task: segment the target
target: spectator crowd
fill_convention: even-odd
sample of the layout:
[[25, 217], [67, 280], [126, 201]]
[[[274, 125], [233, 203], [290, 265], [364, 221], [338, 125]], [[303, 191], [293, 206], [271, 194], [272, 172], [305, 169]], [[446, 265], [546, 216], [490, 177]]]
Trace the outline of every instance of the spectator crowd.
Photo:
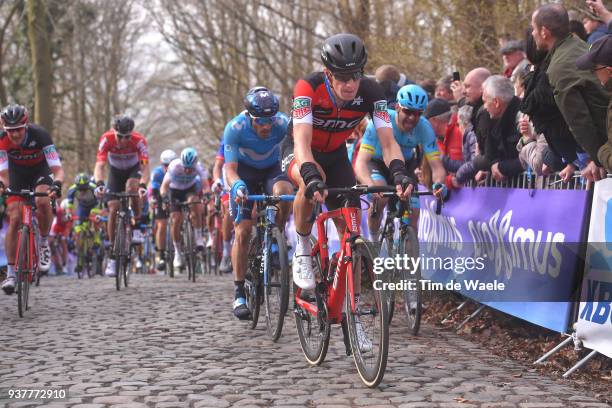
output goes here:
[[[501, 72], [496, 74], [483, 67], [477, 67], [468, 72], [462, 80], [451, 75], [439, 79], [418, 82], [431, 98], [424, 113], [435, 133], [443, 164], [447, 174], [446, 184], [449, 189], [459, 187], [471, 181], [481, 182], [490, 177], [497, 181], [506, 181], [528, 170], [537, 175], [546, 175], [558, 172], [564, 182], [570, 181], [578, 171], [587, 181], [597, 181], [612, 173], [612, 106], [610, 97], [612, 85], [612, 12], [599, 0], [586, 0], [588, 11], [582, 14], [567, 11], [562, 4], [544, 4], [532, 13], [531, 24], [521, 39], [506, 41], [500, 48]], [[375, 71], [376, 79], [382, 86], [392, 107], [399, 87], [412, 82], [393, 65], [383, 65]], [[350, 141], [349, 151], [356, 155], [363, 127], [358, 127]], [[421, 166], [421, 175], [427, 185], [426, 166]]]

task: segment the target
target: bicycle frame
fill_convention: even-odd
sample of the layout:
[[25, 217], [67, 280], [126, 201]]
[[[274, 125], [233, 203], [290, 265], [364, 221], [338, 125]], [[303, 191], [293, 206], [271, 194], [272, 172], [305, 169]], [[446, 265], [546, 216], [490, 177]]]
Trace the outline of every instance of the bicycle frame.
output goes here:
[[[269, 260], [268, 253], [270, 246], [271, 239], [270, 235], [273, 227], [276, 226], [276, 216], [279, 210], [273, 201], [269, 201], [265, 206], [265, 209], [261, 208], [263, 205], [262, 203], [272, 198], [274, 196], [260, 195], [249, 195], [248, 200], [256, 201], [257, 209], [257, 221], [256, 225], [259, 226], [260, 218], [264, 222], [262, 226], [264, 227], [263, 254], [264, 263], [263, 268], [264, 285], [269, 286], [268, 273], [269, 269], [268, 260]], [[277, 197], [279, 201], [293, 201], [295, 196], [293, 195], [281, 195]], [[239, 215], [242, 207], [239, 203], [237, 211]], [[260, 212], [264, 212], [263, 216]]]
[[[354, 313], [356, 309], [355, 305], [352, 266], [353, 245], [356, 239], [360, 237], [359, 213], [362, 209], [355, 207], [345, 207], [317, 215], [316, 222], [318, 240], [311, 253], [313, 257], [319, 252], [322, 262], [321, 269], [325, 275], [328, 268], [329, 251], [325, 223], [329, 219], [343, 219], [346, 225], [341, 241], [341, 248], [336, 269], [334, 273], [332, 286], [327, 291], [328, 298], [324, 305], [327, 309], [327, 319], [332, 323], [341, 323], [346, 288], [347, 272], [351, 296], [351, 308]], [[314, 316], [318, 316], [320, 307], [300, 298], [302, 289], [298, 288], [295, 295], [295, 302]], [[323, 283], [328, 284], [329, 276], [323, 276]]]
[[[36, 224], [34, 219], [35, 215], [35, 207], [28, 201], [22, 202], [21, 215], [21, 221], [22, 227], [26, 227], [28, 232], [29, 238], [28, 258], [28, 268], [29, 272], [27, 278], [31, 284], [33, 281], [34, 274], [37, 270], [38, 262], [37, 239], [35, 231]], [[17, 244], [15, 261], [18, 262], [21, 248]], [[17, 243], [21, 242], [21, 238], [22, 230], [20, 229], [17, 235]]]

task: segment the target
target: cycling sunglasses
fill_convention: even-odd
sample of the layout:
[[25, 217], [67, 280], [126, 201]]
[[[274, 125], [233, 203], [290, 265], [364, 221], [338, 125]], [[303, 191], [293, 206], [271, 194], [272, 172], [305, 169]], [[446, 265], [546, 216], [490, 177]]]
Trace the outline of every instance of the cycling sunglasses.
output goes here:
[[423, 111], [406, 108], [400, 106], [401, 112], [409, 116], [414, 115], [412, 116], [420, 117], [423, 113]]
[[274, 118], [270, 117], [251, 117], [258, 126], [272, 125], [273, 124]]
[[122, 139], [127, 139], [131, 138], [132, 134], [131, 133], [129, 134], [123, 135], [119, 133], [116, 133], [117, 138], [121, 140]]
[[332, 75], [337, 81], [346, 83], [352, 80], [356, 81], [361, 79], [364, 75], [364, 73], [360, 71], [356, 71], [358, 72], [348, 73], [332, 73]]

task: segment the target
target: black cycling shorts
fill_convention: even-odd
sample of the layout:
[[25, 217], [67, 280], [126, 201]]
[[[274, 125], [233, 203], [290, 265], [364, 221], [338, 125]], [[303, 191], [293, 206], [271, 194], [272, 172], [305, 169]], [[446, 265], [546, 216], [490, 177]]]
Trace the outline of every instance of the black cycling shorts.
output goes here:
[[195, 184], [186, 189], [175, 189], [171, 188], [169, 189], [170, 207], [170, 212], [177, 212], [182, 211], [179, 204], [188, 200], [189, 197], [196, 195], [198, 195], [198, 183], [193, 183]]
[[140, 179], [142, 175], [142, 171], [139, 163], [131, 168], [125, 170], [121, 170], [110, 166], [107, 189], [107, 191], [114, 193], [126, 192], [126, 184], [128, 179]]
[[[313, 156], [315, 160], [322, 168], [326, 177], [326, 185], [329, 187], [351, 187], [356, 184], [356, 180], [352, 166], [348, 158], [348, 154], [345, 144], [336, 150], [331, 152], [320, 152], [312, 150]], [[294, 159], [293, 150], [294, 146], [292, 137], [288, 135], [283, 141], [281, 145], [281, 167], [295, 186], [299, 183], [291, 178], [291, 169], [297, 163]], [[356, 193], [348, 196], [346, 200], [339, 196], [333, 196], [329, 195], [325, 203], [328, 209], [331, 210], [343, 207], [346, 202], [349, 207], [361, 207], [360, 198]]]
[[46, 164], [33, 167], [9, 166], [9, 187], [11, 191], [17, 192], [23, 190], [28, 190], [33, 191], [38, 185], [46, 185], [51, 186], [53, 182], [51, 170], [49, 168]]

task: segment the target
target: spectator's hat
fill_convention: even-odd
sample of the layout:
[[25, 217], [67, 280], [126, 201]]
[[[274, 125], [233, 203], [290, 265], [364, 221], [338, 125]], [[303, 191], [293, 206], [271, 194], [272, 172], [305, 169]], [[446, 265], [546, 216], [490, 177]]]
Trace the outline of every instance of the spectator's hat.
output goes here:
[[440, 98], [435, 98], [430, 101], [425, 112], [425, 117], [428, 119], [441, 115], [445, 113], [450, 112], [451, 106], [448, 101]]
[[577, 59], [576, 64], [577, 68], [585, 70], [593, 69], [597, 64], [605, 66], [612, 66], [612, 35], [609, 34], [600, 38], [591, 44], [588, 52]]
[[503, 56], [504, 55], [510, 54], [517, 51], [523, 51], [524, 53], [524, 45], [523, 41], [519, 40], [513, 40], [506, 42], [504, 46], [501, 47], [500, 52]]

